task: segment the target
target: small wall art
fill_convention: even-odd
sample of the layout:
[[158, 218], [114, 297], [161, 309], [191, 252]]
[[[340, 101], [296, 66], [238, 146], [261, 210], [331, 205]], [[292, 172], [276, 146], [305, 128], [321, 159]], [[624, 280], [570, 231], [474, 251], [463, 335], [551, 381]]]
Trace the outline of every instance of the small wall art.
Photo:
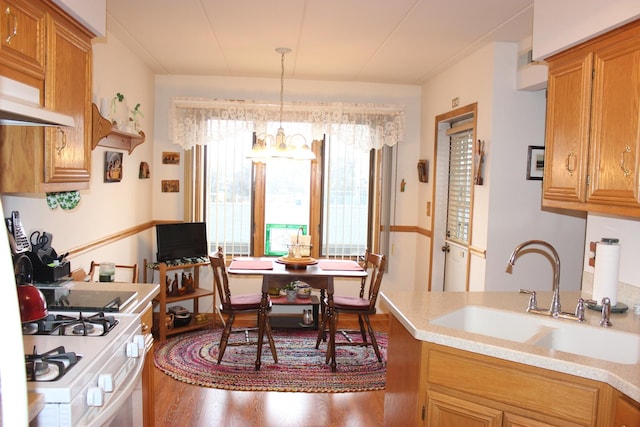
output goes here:
[[119, 182], [122, 180], [123, 170], [123, 152], [117, 152], [105, 151], [105, 167], [104, 182]]
[[526, 180], [543, 180], [544, 164], [544, 158], [545, 146], [528, 146], [527, 171]]
[[146, 179], [150, 178], [150, 168], [147, 162], [140, 162], [139, 171], [139, 179]]
[[162, 192], [179, 192], [179, 180], [162, 180], [161, 182], [161, 186]]
[[474, 171], [474, 185], [483, 185], [484, 178], [483, 177], [485, 157], [485, 141], [478, 139], [474, 148], [474, 157], [473, 161], [475, 170]]
[[180, 162], [180, 153], [178, 152], [163, 152], [162, 155], [162, 163], [165, 164], [178, 165]]
[[419, 160], [417, 164], [418, 176], [419, 182], [427, 183], [428, 181], [428, 161], [426, 160]]

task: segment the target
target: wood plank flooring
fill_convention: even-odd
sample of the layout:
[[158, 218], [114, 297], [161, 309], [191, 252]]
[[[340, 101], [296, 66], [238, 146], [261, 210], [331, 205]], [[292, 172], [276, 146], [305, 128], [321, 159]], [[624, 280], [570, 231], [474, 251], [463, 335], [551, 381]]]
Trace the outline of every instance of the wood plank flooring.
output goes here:
[[[155, 427], [218, 427], [285, 427], [289, 426], [320, 427], [330, 426], [361, 427], [383, 426], [384, 391], [349, 393], [306, 393], [227, 391], [190, 385], [173, 379], [156, 368], [154, 372], [155, 396]], [[388, 332], [388, 319], [386, 315], [376, 315], [377, 319], [372, 319], [374, 330]], [[352, 325], [350, 319], [341, 319], [340, 327], [351, 328], [358, 323]]]

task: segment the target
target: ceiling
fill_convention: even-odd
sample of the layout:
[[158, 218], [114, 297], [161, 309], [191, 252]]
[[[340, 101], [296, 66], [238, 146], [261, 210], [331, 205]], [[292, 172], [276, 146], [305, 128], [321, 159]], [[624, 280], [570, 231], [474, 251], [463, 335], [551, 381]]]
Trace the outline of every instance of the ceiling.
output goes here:
[[518, 42], [531, 36], [533, 24], [533, 0], [179, 0], [107, 0], [107, 29], [125, 44], [157, 74], [239, 76], [280, 78], [280, 55], [274, 51], [278, 46], [293, 49], [285, 58], [285, 77], [294, 79], [370, 82], [401, 84], [420, 84], [473, 51], [492, 41]]

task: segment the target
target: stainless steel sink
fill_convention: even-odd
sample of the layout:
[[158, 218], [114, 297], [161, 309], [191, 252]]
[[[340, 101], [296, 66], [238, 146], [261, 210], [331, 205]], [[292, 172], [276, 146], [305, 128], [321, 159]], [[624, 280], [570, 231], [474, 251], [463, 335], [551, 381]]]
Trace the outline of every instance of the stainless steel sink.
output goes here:
[[584, 324], [573, 323], [549, 317], [537, 316], [525, 313], [517, 313], [496, 309], [477, 306], [467, 306], [432, 320], [431, 324], [476, 334], [522, 343], [530, 344], [552, 350], [623, 364], [635, 364], [640, 363], [640, 334], [636, 334], [596, 327]]

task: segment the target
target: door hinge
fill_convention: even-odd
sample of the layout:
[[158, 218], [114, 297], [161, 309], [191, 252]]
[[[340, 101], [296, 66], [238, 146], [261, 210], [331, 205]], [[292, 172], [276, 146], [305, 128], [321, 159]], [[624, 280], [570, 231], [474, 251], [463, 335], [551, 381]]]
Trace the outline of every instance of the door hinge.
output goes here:
[[426, 415], [426, 407], [423, 403], [422, 410], [422, 412], [421, 417], [424, 422]]
[[590, 175], [587, 175], [586, 178], [586, 185], [589, 186], [590, 182]]

